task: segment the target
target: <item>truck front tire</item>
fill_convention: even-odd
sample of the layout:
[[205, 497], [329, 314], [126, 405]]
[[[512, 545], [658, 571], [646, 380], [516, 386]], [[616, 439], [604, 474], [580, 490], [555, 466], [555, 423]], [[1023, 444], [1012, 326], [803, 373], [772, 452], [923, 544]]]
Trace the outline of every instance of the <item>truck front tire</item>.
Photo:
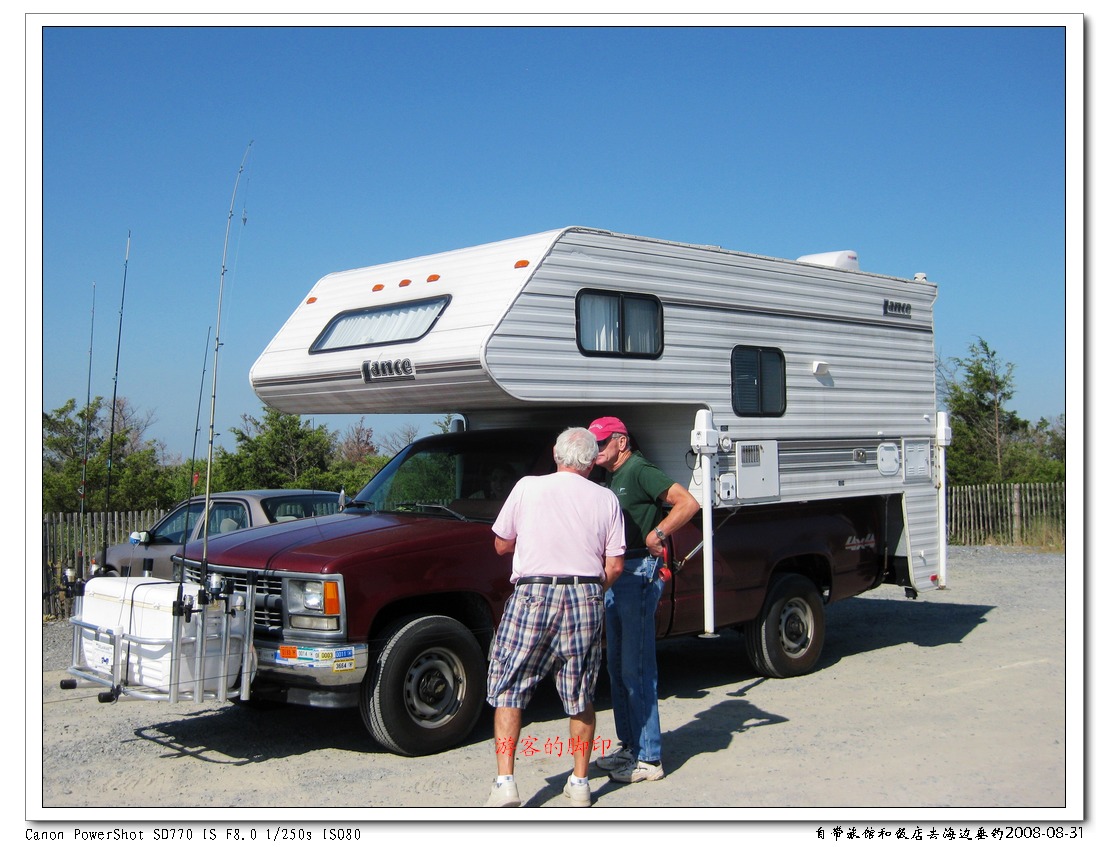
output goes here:
[[481, 712], [486, 687], [486, 662], [476, 639], [469, 630], [453, 618], [435, 615], [411, 618], [401, 621], [385, 634], [383, 648], [367, 673], [361, 689], [360, 710], [363, 721], [376, 741], [389, 750], [406, 756], [420, 756], [442, 751], [460, 743], [470, 734]]
[[796, 574], [785, 574], [772, 581], [760, 618], [744, 627], [744, 640], [748, 657], [757, 672], [767, 677], [784, 678], [807, 674], [815, 667], [824, 646], [824, 612], [822, 599], [815, 585], [806, 577]]

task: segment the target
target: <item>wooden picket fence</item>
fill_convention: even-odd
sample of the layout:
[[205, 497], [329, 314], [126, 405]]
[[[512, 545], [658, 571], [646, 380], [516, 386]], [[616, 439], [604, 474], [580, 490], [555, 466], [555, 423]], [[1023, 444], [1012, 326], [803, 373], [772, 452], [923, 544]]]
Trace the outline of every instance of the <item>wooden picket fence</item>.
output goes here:
[[947, 494], [948, 543], [954, 545], [981, 545], [990, 544], [1065, 549], [1066, 488], [1065, 483], [1048, 483], [1002, 484], [950, 487]]
[[83, 517], [77, 513], [48, 513], [43, 515], [42, 549], [43, 584], [43, 615], [60, 616], [65, 614], [65, 599], [62, 592], [64, 569], [71, 568], [77, 570], [84, 563], [100, 560], [104, 547], [125, 542], [132, 531], [150, 529], [167, 511], [163, 509], [132, 511], [88, 513]]

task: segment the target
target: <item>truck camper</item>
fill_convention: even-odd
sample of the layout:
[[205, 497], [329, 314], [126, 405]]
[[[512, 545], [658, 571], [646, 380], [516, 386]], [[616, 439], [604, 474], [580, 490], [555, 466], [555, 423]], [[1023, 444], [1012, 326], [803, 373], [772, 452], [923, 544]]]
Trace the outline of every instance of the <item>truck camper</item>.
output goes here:
[[452, 413], [454, 430], [410, 444], [338, 515], [243, 531], [186, 549], [181, 561], [187, 582], [218, 575], [233, 596], [251, 591], [250, 655], [256, 656], [256, 675], [243, 686], [248, 697], [359, 709], [376, 741], [399, 754], [420, 755], [458, 744], [470, 734], [484, 701], [485, 652], [510, 590], [508, 563], [494, 554], [490, 526], [503, 499], [495, 477], [549, 472], [556, 432], [609, 414], [622, 418], [643, 453], [697, 497], [702, 514], [670, 538], [671, 578], [657, 612], [658, 636], [715, 636], [724, 628], [740, 629], [747, 660], [761, 676], [790, 677], [816, 669], [824, 639], [824, 605], [890, 584], [910, 595], [946, 586], [944, 448], [950, 438], [945, 414], [936, 409], [933, 326], [936, 286], [920, 273], [910, 280], [860, 271], [853, 251], [809, 255], [793, 261], [578, 226], [324, 276], [304, 297], [250, 370], [251, 386], [265, 403], [288, 414]]

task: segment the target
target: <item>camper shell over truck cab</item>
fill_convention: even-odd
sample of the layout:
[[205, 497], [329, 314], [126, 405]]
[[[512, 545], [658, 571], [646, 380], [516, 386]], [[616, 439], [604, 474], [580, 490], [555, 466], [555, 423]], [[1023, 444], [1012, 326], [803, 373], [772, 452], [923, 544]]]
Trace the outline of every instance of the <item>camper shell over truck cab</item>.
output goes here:
[[251, 369], [252, 387], [265, 403], [289, 414], [455, 413], [466, 429], [413, 443], [394, 459], [343, 514], [213, 539], [205, 563], [191, 547], [184, 556], [191, 573], [218, 572], [241, 584], [259, 582], [255, 695], [329, 706], [359, 705], [370, 733], [390, 749], [409, 754], [432, 752], [462, 741], [475, 723], [484, 695], [484, 652], [509, 590], [510, 563], [495, 556], [489, 527], [502, 499], [492, 486], [499, 444], [518, 473], [542, 473], [557, 431], [607, 414], [621, 417], [644, 452], [702, 503], [702, 514], [669, 540], [674, 573], [658, 610], [659, 636], [741, 628], [748, 657], [760, 674], [788, 677], [814, 669], [823, 641], [823, 605], [891, 582], [914, 594], [946, 584], [942, 488], [946, 425], [934, 401], [933, 283], [860, 272], [850, 252], [792, 261], [577, 227], [324, 276], [301, 301]]

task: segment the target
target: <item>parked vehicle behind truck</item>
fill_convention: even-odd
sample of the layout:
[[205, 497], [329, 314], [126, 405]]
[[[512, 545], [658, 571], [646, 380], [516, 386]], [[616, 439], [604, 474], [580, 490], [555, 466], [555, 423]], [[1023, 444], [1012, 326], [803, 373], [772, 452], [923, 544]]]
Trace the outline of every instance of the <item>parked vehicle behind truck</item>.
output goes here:
[[195, 496], [177, 505], [149, 529], [132, 532], [128, 542], [108, 547], [102, 565], [93, 568], [93, 576], [124, 575], [146, 573], [165, 579], [173, 579], [172, 557], [183, 552], [185, 542], [201, 539], [206, 531], [210, 537], [244, 528], [338, 512], [340, 505], [340, 493], [306, 489], [272, 489], [219, 492], [212, 496], [206, 505], [205, 496]]
[[936, 409], [932, 312], [937, 288], [922, 275], [907, 279], [860, 272], [850, 250], [786, 260], [574, 227], [532, 236], [325, 276], [305, 297], [253, 366], [250, 380], [261, 400], [286, 413], [454, 413], [457, 430], [414, 442], [394, 458], [341, 514], [231, 533], [184, 550], [185, 579], [205, 586], [214, 575], [237, 597], [253, 598], [243, 663], [256, 656], [256, 675], [243, 675], [242, 700], [273, 699], [326, 707], [358, 707], [370, 734], [389, 750], [408, 755], [428, 754], [461, 742], [471, 732], [485, 699], [485, 653], [509, 592], [510, 563], [495, 555], [490, 526], [503, 500], [503, 480], [552, 471], [552, 446], [559, 430], [607, 415], [618, 416], [654, 463], [689, 489], [703, 507], [698, 517], [668, 539], [673, 572], [655, 621], [660, 638], [741, 628], [747, 656], [759, 674], [786, 678], [814, 670], [824, 644], [824, 605], [889, 583], [911, 594], [946, 586], [943, 504], [945, 416]]

